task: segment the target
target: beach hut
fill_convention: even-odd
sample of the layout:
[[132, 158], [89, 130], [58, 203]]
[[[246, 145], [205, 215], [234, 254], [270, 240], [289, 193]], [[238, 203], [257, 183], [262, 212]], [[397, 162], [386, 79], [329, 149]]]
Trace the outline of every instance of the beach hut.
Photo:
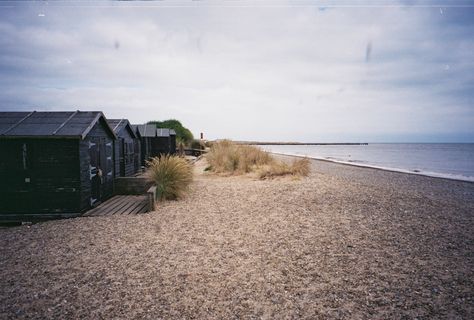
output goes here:
[[142, 125], [132, 125], [136, 133], [139, 137], [141, 142], [141, 162], [142, 166], [145, 166], [147, 160], [148, 160], [154, 156], [153, 153], [152, 147], [156, 138], [156, 125], [144, 124]]
[[[171, 141], [171, 130], [167, 128], [157, 128], [157, 136], [156, 143], [154, 147], [154, 151], [156, 155], [165, 154], [170, 154], [175, 152], [171, 152], [172, 148]], [[177, 149], [175, 145], [174, 150]]]
[[140, 161], [140, 141], [135, 131], [132, 127], [127, 119], [108, 119], [108, 123], [113, 130], [117, 138], [114, 142], [114, 177], [121, 177], [132, 176], [140, 171], [141, 162]]
[[177, 150], [176, 139], [176, 134], [175, 130], [171, 129], [170, 130], [170, 153], [172, 154], [176, 154]]
[[131, 125], [130, 123], [130, 126], [134, 132], [136, 137], [135, 152], [138, 159], [138, 160], [135, 164], [136, 169], [135, 167], [136, 172], [140, 172], [144, 166], [143, 161], [142, 142], [142, 138], [140, 133], [136, 125]]
[[116, 137], [102, 112], [34, 112], [0, 112], [0, 149], [2, 153], [0, 160], [0, 192], [2, 200], [0, 204], [0, 220], [29, 220], [75, 216], [109, 198], [113, 191], [113, 144]]
[[140, 137], [141, 145], [141, 153], [142, 165], [145, 165], [146, 161], [147, 160], [153, 157], [157, 157], [163, 154], [172, 154], [176, 153], [176, 134], [173, 129], [163, 128], [158, 128], [153, 124], [145, 124], [141, 125], [132, 125], [132, 127]]

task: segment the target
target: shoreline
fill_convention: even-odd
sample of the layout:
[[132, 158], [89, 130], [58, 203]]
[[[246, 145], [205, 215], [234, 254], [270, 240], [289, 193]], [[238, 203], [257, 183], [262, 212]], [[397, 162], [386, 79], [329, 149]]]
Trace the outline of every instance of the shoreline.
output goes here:
[[315, 146], [354, 146], [367, 145], [370, 143], [364, 142], [344, 142], [340, 143], [334, 142], [326, 143], [320, 142], [322, 143], [314, 142], [268, 142], [248, 141], [237, 141], [235, 142], [239, 144], [250, 145], [301, 145], [306, 146], [310, 145]]
[[321, 157], [307, 156], [299, 154], [285, 153], [276, 152], [270, 151], [266, 151], [271, 154], [301, 158], [307, 158], [313, 160], [323, 161], [333, 163], [355, 167], [366, 168], [384, 171], [414, 175], [448, 180], [453, 181], [458, 181], [463, 182], [474, 183], [474, 177], [470, 177], [458, 175], [450, 174], [445, 174], [433, 172], [422, 172], [424, 171], [417, 172], [404, 169], [395, 168], [379, 166], [354, 162], [342, 161], [343, 160], [330, 159]]

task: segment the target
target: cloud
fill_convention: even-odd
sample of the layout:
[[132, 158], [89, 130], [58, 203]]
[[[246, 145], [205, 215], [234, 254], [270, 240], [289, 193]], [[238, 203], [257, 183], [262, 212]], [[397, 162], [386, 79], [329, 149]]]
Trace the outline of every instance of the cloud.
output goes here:
[[66, 109], [103, 110], [109, 118], [126, 117], [133, 122], [171, 118], [178, 118], [196, 134], [204, 131], [207, 137], [257, 140], [342, 141], [397, 139], [416, 140], [422, 135], [446, 140], [458, 136], [474, 138], [473, 86], [474, 82], [474, 41], [471, 36], [474, 26], [467, 18], [463, 24], [456, 17], [464, 17], [466, 9], [446, 8], [421, 8], [408, 6], [364, 8], [332, 7], [264, 6], [231, 7], [223, 6], [170, 7], [115, 4], [110, 6], [61, 6], [52, 4], [47, 7], [18, 5], [12, 8], [0, 8], [0, 109]]

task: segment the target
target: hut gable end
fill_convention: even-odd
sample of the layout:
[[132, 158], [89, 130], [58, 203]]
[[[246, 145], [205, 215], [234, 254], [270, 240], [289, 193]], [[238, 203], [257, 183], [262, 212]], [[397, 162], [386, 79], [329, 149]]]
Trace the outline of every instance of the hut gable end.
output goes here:
[[114, 157], [115, 177], [131, 176], [138, 173], [141, 165], [140, 160], [140, 141], [137, 135], [127, 119], [108, 119], [108, 122], [118, 139], [114, 143]]

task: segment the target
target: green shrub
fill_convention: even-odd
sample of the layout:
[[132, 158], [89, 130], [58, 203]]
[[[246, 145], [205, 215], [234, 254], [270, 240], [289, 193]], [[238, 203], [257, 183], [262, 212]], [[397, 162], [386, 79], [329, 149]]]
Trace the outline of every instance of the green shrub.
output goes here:
[[148, 174], [150, 179], [156, 184], [157, 190], [157, 199], [161, 201], [168, 199], [177, 199], [183, 197], [188, 190], [193, 178], [193, 168], [186, 160], [177, 156], [164, 155], [159, 158], [154, 158], [148, 162], [149, 169]]

